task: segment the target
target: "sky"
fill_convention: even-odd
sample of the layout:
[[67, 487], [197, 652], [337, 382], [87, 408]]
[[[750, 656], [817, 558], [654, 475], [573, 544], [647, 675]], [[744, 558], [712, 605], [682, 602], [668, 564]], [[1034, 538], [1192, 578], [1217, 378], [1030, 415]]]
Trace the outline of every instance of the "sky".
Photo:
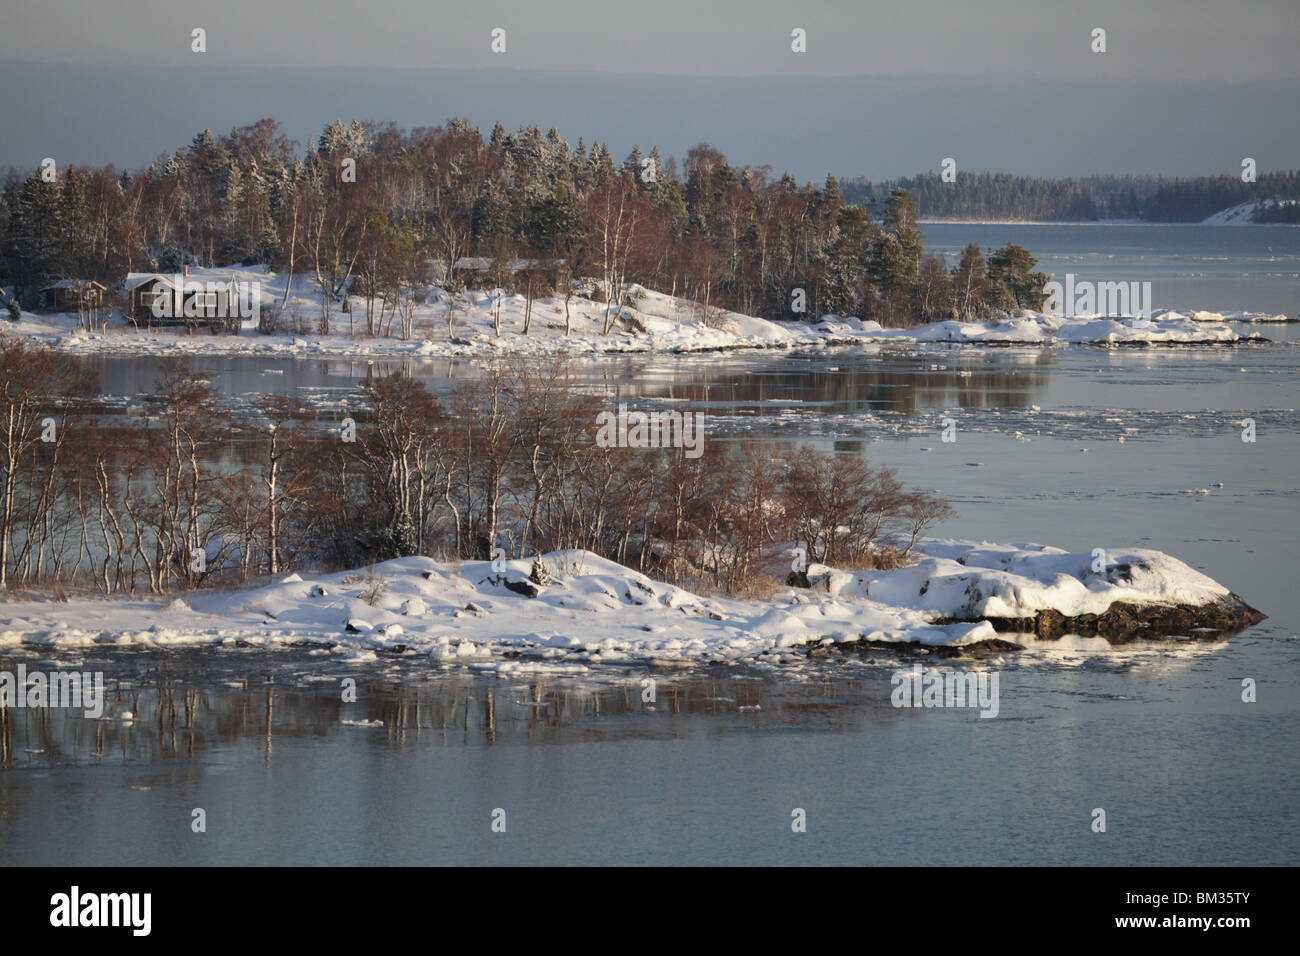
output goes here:
[[[916, 0], [894, 4], [776, 0], [547, 0], [543, 2], [380, 0], [3, 0], [0, 58], [40, 62], [183, 66], [195, 64], [188, 33], [197, 26], [208, 31], [207, 62], [216, 65], [399, 67], [562, 69], [674, 75], [853, 75], [1016, 72], [1087, 78], [1099, 75], [1234, 82], [1294, 78], [1300, 3], [1290, 0]], [[790, 51], [790, 30], [807, 30], [807, 53]], [[1091, 30], [1107, 29], [1107, 52], [1091, 53]], [[490, 52], [491, 29], [506, 29], [506, 52]]]
[[[30, 165], [57, 151], [71, 162], [140, 166], [206, 127], [219, 131], [271, 115], [301, 142], [334, 117], [397, 121], [402, 126], [435, 125], [456, 114], [480, 124], [557, 126], [566, 138], [603, 139], [621, 157], [635, 144], [679, 155], [696, 142], [710, 141], [739, 162], [789, 168], [801, 178], [864, 175], [877, 179], [933, 169], [949, 155], [962, 167], [1062, 176], [1092, 172], [1207, 173], [1256, 155], [1261, 169], [1300, 167], [1300, 76], [1294, 55], [1300, 35], [1300, 0], [915, 0], [893, 5], [779, 0], [603, 0], [432, 2], [418, 0], [0, 0], [0, 164]], [[792, 52], [791, 30], [806, 30], [806, 53]], [[492, 30], [505, 30], [505, 53], [492, 53]], [[193, 29], [206, 30], [206, 52], [192, 51]], [[1095, 28], [1105, 29], [1106, 52], [1092, 52]]]

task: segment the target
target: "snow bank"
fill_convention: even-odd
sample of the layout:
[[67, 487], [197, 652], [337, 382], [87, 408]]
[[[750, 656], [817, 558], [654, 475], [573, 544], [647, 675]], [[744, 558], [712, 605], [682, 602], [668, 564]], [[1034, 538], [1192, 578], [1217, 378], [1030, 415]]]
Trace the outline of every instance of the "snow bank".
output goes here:
[[1103, 571], [1094, 571], [1099, 556], [1040, 546], [930, 539], [921, 542], [914, 565], [890, 571], [846, 572], [813, 566], [813, 589], [785, 588], [771, 601], [749, 601], [703, 596], [650, 578], [585, 551], [559, 551], [544, 557], [553, 582], [529, 597], [505, 585], [525, 582], [532, 560], [505, 562], [503, 572], [484, 562], [443, 563], [421, 556], [378, 563], [371, 574], [289, 575], [274, 583], [245, 589], [191, 593], [186, 602], [79, 598], [65, 602], [16, 602], [9, 605], [10, 620], [0, 620], [0, 645], [297, 646], [358, 663], [373, 661], [377, 653], [422, 654], [441, 664], [502, 672], [543, 669], [580, 672], [599, 664], [785, 661], [803, 656], [796, 648], [860, 642], [960, 647], [991, 640], [996, 632], [987, 618], [1028, 619], [1046, 609], [1070, 616], [1103, 611], [1116, 601], [1197, 606], [1223, 600], [1229, 590], [1165, 553], [1147, 550], [1106, 551]]

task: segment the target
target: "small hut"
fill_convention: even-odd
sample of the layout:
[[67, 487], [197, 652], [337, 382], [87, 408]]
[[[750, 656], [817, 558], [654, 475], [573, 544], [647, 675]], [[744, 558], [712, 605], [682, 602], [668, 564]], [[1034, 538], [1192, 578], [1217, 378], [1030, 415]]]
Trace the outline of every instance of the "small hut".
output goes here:
[[97, 281], [82, 279], [63, 279], [39, 289], [43, 306], [46, 311], [59, 312], [94, 312], [102, 308], [107, 287]]

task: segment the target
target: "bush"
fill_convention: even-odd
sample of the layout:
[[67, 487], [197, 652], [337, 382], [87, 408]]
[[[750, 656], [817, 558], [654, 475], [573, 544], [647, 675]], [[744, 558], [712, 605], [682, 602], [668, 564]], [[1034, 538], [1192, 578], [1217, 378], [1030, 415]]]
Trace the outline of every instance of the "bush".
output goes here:
[[261, 307], [259, 311], [258, 322], [258, 333], [266, 335], [271, 335], [283, 330], [282, 319], [282, 306], [277, 303]]

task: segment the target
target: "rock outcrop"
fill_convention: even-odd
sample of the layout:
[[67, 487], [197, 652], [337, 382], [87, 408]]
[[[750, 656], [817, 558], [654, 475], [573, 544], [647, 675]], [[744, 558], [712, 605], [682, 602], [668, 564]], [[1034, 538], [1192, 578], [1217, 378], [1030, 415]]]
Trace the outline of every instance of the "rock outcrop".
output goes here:
[[[1104, 637], [1114, 645], [1136, 641], [1180, 637], [1198, 640], [1216, 640], [1224, 634], [1241, 630], [1265, 620], [1267, 615], [1250, 606], [1236, 594], [1230, 593], [1225, 599], [1201, 605], [1142, 604], [1118, 600], [1102, 613], [1067, 616], [1056, 610], [1041, 610], [1032, 618], [983, 617], [1000, 633], [1031, 633], [1041, 640], [1055, 640], [1067, 634]], [[961, 618], [947, 618], [935, 623], [960, 623]]]

